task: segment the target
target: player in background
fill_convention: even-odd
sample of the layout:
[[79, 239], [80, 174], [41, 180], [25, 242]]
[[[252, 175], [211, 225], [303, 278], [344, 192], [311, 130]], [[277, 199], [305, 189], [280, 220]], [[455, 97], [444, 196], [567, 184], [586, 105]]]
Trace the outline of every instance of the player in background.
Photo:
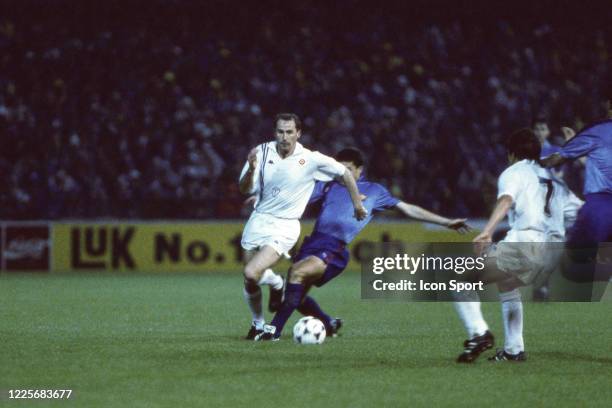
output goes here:
[[[542, 147], [540, 160], [542, 161], [554, 154], [560, 152], [562, 148], [561, 146], [550, 142], [550, 135], [551, 133], [548, 125], [545, 119], [541, 116], [537, 116], [534, 120], [532, 125], [532, 129], [539, 141]], [[560, 143], [567, 142], [576, 135], [575, 131], [569, 127], [563, 126], [560, 128], [562, 136], [557, 139]], [[561, 165], [559, 166], [555, 166], [553, 173], [557, 178], [563, 178], [565, 166]], [[584, 156], [578, 161], [583, 165], [586, 163]]]
[[560, 147], [551, 143], [549, 139], [551, 134], [550, 129], [547, 122], [543, 116], [537, 116], [534, 120], [532, 126], [533, 131], [539, 141], [541, 145], [541, 154], [542, 158], [547, 157], [560, 150]]
[[585, 257], [590, 259], [595, 258], [598, 244], [602, 242], [612, 242], [612, 82], [610, 82], [604, 99], [607, 115], [606, 119], [587, 126], [562, 146], [560, 151], [543, 160], [543, 164], [548, 167], [557, 166], [567, 160], [571, 160], [586, 156], [584, 190], [585, 204], [580, 211], [574, 225], [568, 234], [567, 245], [568, 249], [586, 249]]
[[335, 178], [340, 178], [346, 185], [349, 192], [352, 206], [344, 216], [355, 217], [361, 221], [368, 213], [362, 204], [356, 184], [351, 172], [335, 160], [318, 152], [305, 149], [298, 141], [301, 135], [301, 121], [297, 115], [290, 113], [276, 115], [275, 124], [275, 141], [262, 144], [251, 150], [240, 176], [239, 183], [240, 191], [244, 194], [257, 194], [257, 200], [254, 210], [244, 228], [240, 245], [245, 251], [244, 284], [244, 296], [252, 314], [252, 324], [246, 338], [251, 339], [263, 329], [264, 323], [260, 285], [270, 285], [269, 308], [276, 310], [282, 301], [283, 279], [268, 269], [294, 246], [300, 234], [300, 220], [317, 180], [330, 181]]
[[369, 215], [361, 221], [347, 214], [351, 206], [347, 187], [341, 182], [317, 183], [309, 203], [322, 202], [322, 207], [311, 236], [305, 239], [292, 267], [289, 271], [284, 300], [270, 325], [265, 325], [263, 333], [257, 336], [255, 340], [275, 340], [279, 339], [285, 324], [296, 308], [303, 314], [316, 317], [324, 323], [329, 336], [334, 336], [342, 323], [340, 319], [333, 319], [323, 311], [314, 299], [306, 295], [312, 285], [321, 287], [341, 273], [348, 264], [349, 254], [346, 247], [371, 220], [375, 213], [396, 207], [401, 213], [410, 218], [445, 226], [463, 233], [469, 229], [465, 219], [449, 219], [435, 214], [415, 205], [406, 203], [392, 196], [386, 188], [379, 184], [367, 181], [362, 175], [364, 168], [364, 161], [361, 153], [355, 149], [348, 148], [338, 152], [335, 158], [349, 170], [357, 181], [357, 185], [362, 196], [364, 205]]
[[[582, 203], [567, 187], [564, 182], [554, 177], [551, 172], [539, 164], [541, 145], [531, 129], [523, 129], [511, 134], [507, 143], [509, 166], [499, 177], [497, 203], [483, 231], [473, 240], [480, 255], [487, 250], [486, 269], [469, 280], [481, 280], [485, 283], [497, 283], [499, 291], [505, 335], [504, 348], [489, 359], [495, 361], [525, 361], [523, 333], [523, 310], [520, 292], [518, 288], [546, 278], [559, 262], [562, 252], [547, 243], [563, 241], [565, 233], [564, 221], [575, 216]], [[472, 363], [482, 352], [493, 347], [494, 337], [482, 315], [479, 297], [475, 291], [461, 291], [456, 298], [455, 307], [468, 333], [468, 338], [464, 343], [464, 351], [456, 360], [461, 363]], [[495, 228], [508, 215], [510, 229], [505, 238], [496, 246], [490, 246]]]
[[[532, 123], [532, 129], [541, 146], [540, 161], [555, 153], [560, 151], [561, 147], [550, 142], [551, 131], [546, 120], [543, 116], [539, 115], [535, 117]], [[539, 287], [533, 287], [533, 301], [548, 301], [550, 293], [549, 288], [549, 280], [544, 280]], [[563, 166], [558, 166], [551, 170], [554, 176], [559, 179], [563, 179], [564, 171]], [[563, 127], [562, 126], [561, 131], [565, 139], [573, 137], [571, 128]], [[493, 237], [497, 239], [498, 235], [503, 237], [507, 232], [507, 230], [497, 230]]]
[[[551, 143], [549, 139], [551, 134], [550, 129], [546, 120], [543, 116], [538, 116], [533, 120], [532, 129], [541, 144], [541, 150], [540, 159], [547, 157], [560, 150], [559, 146]], [[533, 297], [534, 301], [547, 301], [549, 297], [549, 283], [547, 279], [538, 287], [534, 287], [533, 292]], [[559, 179], [563, 178], [563, 167], [558, 167], [553, 170], [553, 174]], [[564, 128], [561, 129], [565, 134]]]

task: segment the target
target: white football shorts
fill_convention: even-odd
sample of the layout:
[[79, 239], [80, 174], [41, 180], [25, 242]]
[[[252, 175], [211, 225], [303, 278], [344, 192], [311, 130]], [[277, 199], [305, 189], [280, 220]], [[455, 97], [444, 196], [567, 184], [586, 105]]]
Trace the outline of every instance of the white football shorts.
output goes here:
[[256, 250], [266, 245], [270, 246], [280, 255], [282, 255], [289, 259], [289, 252], [296, 243], [300, 235], [300, 223], [298, 219], [282, 219], [268, 214], [260, 213], [253, 211], [243, 230], [241, 245], [244, 250]]
[[[551, 242], [551, 238], [539, 233], [534, 234], [530, 231], [519, 231], [518, 234], [510, 234], [503, 240], [491, 247], [487, 255], [490, 257], [495, 257], [497, 266], [500, 270], [519, 279], [525, 285], [534, 284], [536, 286], [543, 283], [557, 267], [561, 259], [563, 252], [563, 244], [559, 242]], [[528, 242], [534, 238], [541, 242]], [[520, 242], [512, 242], [516, 240]]]

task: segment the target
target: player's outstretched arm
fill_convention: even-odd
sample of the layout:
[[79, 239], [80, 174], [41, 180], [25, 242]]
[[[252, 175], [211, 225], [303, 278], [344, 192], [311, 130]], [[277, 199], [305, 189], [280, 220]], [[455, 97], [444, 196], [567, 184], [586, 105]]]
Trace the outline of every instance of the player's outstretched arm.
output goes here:
[[547, 157], [546, 157], [540, 161], [542, 165], [543, 166], [547, 168], [555, 167], [563, 163], [566, 159], [562, 157], [559, 153], [553, 153], [553, 154]]
[[368, 212], [365, 208], [362, 203], [362, 197], [359, 192], [358, 188], [354, 179], [350, 171], [346, 169], [342, 177], [344, 184], [349, 191], [355, 212], [355, 216], [358, 220], [362, 220], [366, 218], [368, 214]]
[[457, 231], [462, 234], [471, 230], [471, 227], [466, 223], [467, 219], [463, 218], [459, 219], [450, 219], [431, 212], [418, 206], [400, 201], [395, 207], [406, 216], [415, 219], [444, 226]]
[[505, 218], [513, 203], [512, 197], [508, 195], [502, 195], [497, 201], [496, 205], [487, 223], [482, 232], [473, 239], [473, 242], [477, 244], [476, 252], [480, 253], [491, 243], [493, 234], [498, 224]]
[[248, 167], [245, 173], [241, 177], [239, 181], [239, 188], [240, 192], [244, 194], [248, 194], [252, 192], [254, 183], [254, 179], [255, 171], [257, 164], [257, 148], [253, 148], [249, 153], [248, 158], [247, 156]]
[[[576, 136], [576, 134], [575, 130], [569, 127], [561, 127], [561, 130], [564, 137], [566, 143], [567, 143]], [[578, 162], [584, 166], [585, 164], [586, 166], [586, 156], [582, 156], [578, 158]]]

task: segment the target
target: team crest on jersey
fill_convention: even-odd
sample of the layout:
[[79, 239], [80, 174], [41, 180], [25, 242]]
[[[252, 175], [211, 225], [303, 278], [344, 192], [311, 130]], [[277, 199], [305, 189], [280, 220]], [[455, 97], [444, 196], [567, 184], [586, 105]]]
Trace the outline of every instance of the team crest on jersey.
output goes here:
[[304, 159], [300, 159], [299, 162], [300, 165], [304, 165], [305, 164], [305, 160]]

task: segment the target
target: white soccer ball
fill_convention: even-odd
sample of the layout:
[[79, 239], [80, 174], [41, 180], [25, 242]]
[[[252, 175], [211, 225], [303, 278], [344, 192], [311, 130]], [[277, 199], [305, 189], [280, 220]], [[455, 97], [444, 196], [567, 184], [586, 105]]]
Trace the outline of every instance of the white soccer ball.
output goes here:
[[295, 325], [293, 329], [293, 338], [296, 343], [303, 344], [322, 344], [326, 337], [326, 330], [323, 322], [311, 316], [307, 316], [300, 319]]

